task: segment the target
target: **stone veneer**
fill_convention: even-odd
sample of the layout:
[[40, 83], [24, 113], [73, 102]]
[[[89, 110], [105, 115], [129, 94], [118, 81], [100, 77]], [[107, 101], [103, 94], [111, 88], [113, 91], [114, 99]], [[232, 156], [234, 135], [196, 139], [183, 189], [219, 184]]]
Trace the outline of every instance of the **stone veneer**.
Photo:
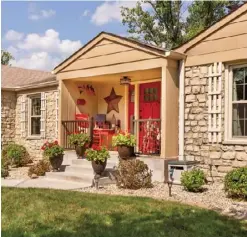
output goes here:
[[[185, 138], [185, 148], [184, 155], [187, 160], [195, 160], [200, 161], [200, 167], [210, 176], [218, 178], [222, 177], [233, 168], [245, 166], [247, 165], [247, 145], [224, 145], [223, 143], [213, 144], [208, 142], [208, 98], [207, 94], [208, 90], [208, 64], [203, 66], [193, 67], [186, 67], [185, 70]], [[224, 73], [222, 73], [222, 137], [224, 140], [224, 100], [225, 96], [224, 87]]]
[[[41, 159], [42, 157], [42, 153], [41, 149], [40, 149], [44, 142], [47, 140], [51, 141], [57, 139], [56, 128], [56, 92], [57, 91], [53, 90], [58, 88], [50, 88], [52, 89], [42, 90], [46, 92], [46, 112], [45, 135], [45, 139], [41, 138], [30, 138], [28, 136], [24, 137], [26, 138], [21, 137], [21, 122], [20, 124], [21, 118], [21, 97], [23, 94], [27, 94], [35, 92], [39, 93], [41, 91], [31, 91], [23, 93], [21, 92], [17, 94], [16, 115], [16, 127], [15, 142], [24, 146], [25, 146], [30, 155], [34, 160]], [[26, 130], [26, 134], [27, 136], [27, 121], [26, 120], [26, 124], [25, 128]]]
[[15, 92], [7, 91], [3, 91], [2, 89], [1, 94], [1, 127], [2, 131], [1, 136], [1, 140], [2, 146], [7, 145], [8, 143], [13, 141], [15, 137], [15, 118], [16, 100], [16, 96]]

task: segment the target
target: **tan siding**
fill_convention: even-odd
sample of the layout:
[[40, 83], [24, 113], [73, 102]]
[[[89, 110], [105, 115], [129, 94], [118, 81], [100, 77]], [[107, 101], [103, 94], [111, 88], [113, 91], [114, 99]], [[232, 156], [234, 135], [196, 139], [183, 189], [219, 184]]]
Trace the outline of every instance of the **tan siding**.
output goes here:
[[104, 66], [109, 65], [113, 65], [120, 64], [137, 61], [139, 60], [150, 59], [156, 57], [156, 56], [145, 53], [141, 51], [134, 50], [132, 51], [128, 51], [116, 53], [117, 54], [104, 55], [97, 57], [86, 59], [77, 60], [66, 68], [64, 71], [76, 70], [81, 69], [91, 68]]
[[97, 45], [98, 46], [107, 45], [108, 44], [112, 44], [113, 42], [109, 40], [103, 39], [105, 40], [100, 41]]
[[247, 19], [247, 14], [245, 11], [245, 13], [239, 16], [239, 17], [232, 21], [233, 22], [237, 22], [246, 21]]
[[128, 50], [132, 50], [132, 48], [124, 46], [124, 45], [117, 44], [113, 43], [115, 44], [106, 44], [99, 47], [97, 47], [97, 45], [89, 51], [80, 57], [80, 59], [86, 59], [91, 57], [95, 57], [105, 55], [121, 52], [128, 51]]
[[223, 38], [218, 40], [206, 41], [201, 43], [195, 47], [188, 51], [187, 55], [189, 56], [194, 55], [201, 55], [215, 52], [219, 52], [228, 51], [234, 49], [244, 48], [247, 47], [247, 33], [245, 34], [232, 37]]
[[110, 74], [115, 73], [120, 73], [133, 71], [138, 70], [143, 70], [155, 68], [158, 68], [162, 66], [165, 60], [160, 58], [156, 58], [154, 59], [150, 59], [134, 62], [130, 62], [122, 64], [104, 66], [100, 67], [97, 67], [93, 69], [86, 69], [78, 70], [67, 72], [62, 72], [57, 75], [58, 80], [59, 79], [68, 79], [86, 77], [90, 77], [94, 76]]
[[242, 60], [247, 59], [247, 48], [241, 48], [239, 49], [235, 49], [227, 51], [219, 52], [212, 53], [204, 55], [188, 56], [186, 60], [186, 66], [201, 65], [210, 63], [215, 62], [226, 62], [231, 61]]
[[247, 33], [247, 19], [246, 21], [240, 22], [236, 24], [234, 23], [225, 26], [225, 27], [211, 35], [211, 36], [208, 37], [202, 42], [214, 40], [216, 39], [219, 39], [227, 37], [232, 37], [238, 35]]

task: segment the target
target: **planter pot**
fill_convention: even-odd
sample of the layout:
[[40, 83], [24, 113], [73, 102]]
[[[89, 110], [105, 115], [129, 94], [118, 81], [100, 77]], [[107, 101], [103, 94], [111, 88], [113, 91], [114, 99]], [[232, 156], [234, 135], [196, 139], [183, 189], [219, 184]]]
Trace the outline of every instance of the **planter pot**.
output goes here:
[[65, 155], [62, 154], [57, 156], [51, 157], [49, 157], [49, 158], [53, 171], [57, 171], [61, 169], [60, 168], [62, 164], [63, 160], [63, 156]]
[[87, 148], [84, 146], [76, 146], [75, 149], [76, 153], [78, 158], [83, 158], [86, 150]]
[[100, 161], [91, 161], [93, 170], [94, 170], [94, 173], [100, 175], [104, 172], [107, 162], [107, 158], [104, 162]]
[[126, 146], [118, 146], [117, 148], [119, 156], [122, 159], [127, 159], [133, 157], [135, 157], [134, 151], [134, 147]]

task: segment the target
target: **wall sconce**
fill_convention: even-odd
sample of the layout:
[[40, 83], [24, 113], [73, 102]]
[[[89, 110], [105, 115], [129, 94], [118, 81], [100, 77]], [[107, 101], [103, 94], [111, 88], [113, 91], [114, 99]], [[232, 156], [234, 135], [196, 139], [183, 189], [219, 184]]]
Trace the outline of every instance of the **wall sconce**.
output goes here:
[[129, 85], [131, 81], [132, 80], [128, 77], [126, 76], [122, 76], [124, 77], [120, 78], [120, 85]]

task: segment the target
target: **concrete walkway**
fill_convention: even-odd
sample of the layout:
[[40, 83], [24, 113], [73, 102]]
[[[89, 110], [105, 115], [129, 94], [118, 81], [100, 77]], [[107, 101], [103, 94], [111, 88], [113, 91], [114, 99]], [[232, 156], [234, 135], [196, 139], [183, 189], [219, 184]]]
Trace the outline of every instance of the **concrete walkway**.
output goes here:
[[90, 186], [89, 183], [77, 182], [72, 182], [70, 181], [49, 179], [45, 177], [40, 177], [36, 179], [1, 179], [1, 186], [4, 187], [11, 187], [30, 188], [47, 188], [54, 189], [69, 190], [73, 190], [88, 187]]

